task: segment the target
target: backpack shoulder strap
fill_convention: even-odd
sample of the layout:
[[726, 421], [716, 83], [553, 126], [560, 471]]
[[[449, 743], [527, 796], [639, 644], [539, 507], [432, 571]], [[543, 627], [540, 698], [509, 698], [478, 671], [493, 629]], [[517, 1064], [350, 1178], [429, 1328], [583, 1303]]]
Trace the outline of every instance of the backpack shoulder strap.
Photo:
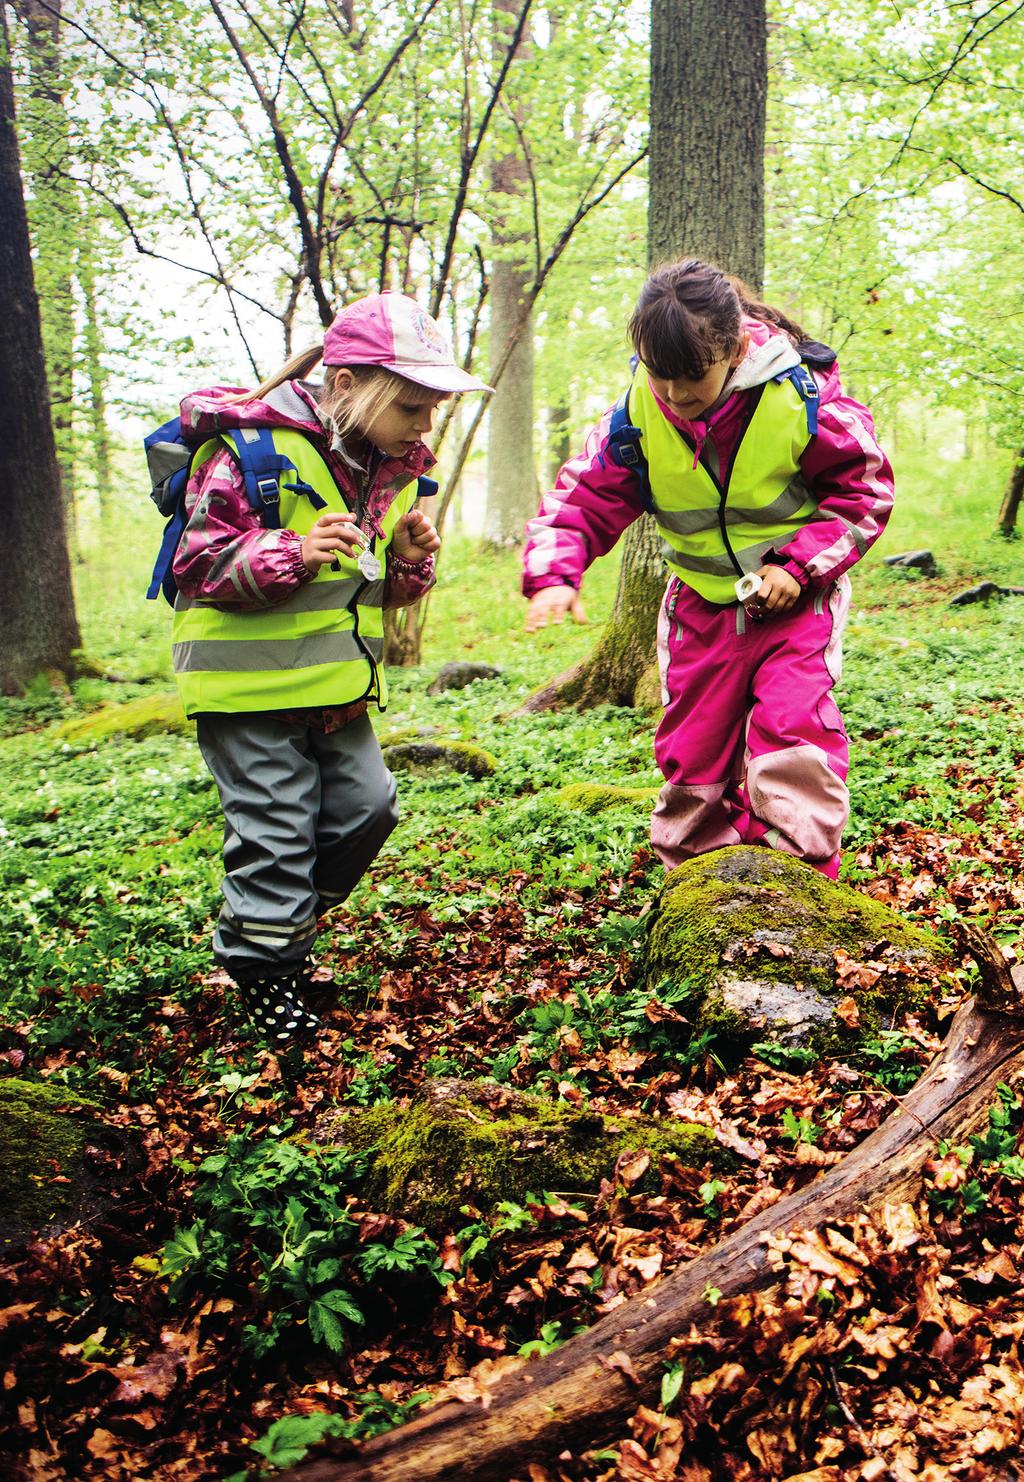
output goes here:
[[809, 436], [813, 438], [818, 432], [818, 411], [820, 400], [818, 387], [813, 372], [817, 370], [829, 370], [838, 358], [832, 349], [820, 342], [808, 340], [801, 343], [796, 347], [801, 359], [799, 364], [784, 371], [773, 378], [777, 383], [787, 379], [792, 383], [804, 402]]
[[805, 409], [809, 436], [813, 438], [817, 434], [818, 424], [819, 391], [814, 375], [804, 364], [800, 363], [781, 372], [772, 378], [777, 384], [787, 380], [795, 387], [803, 402]]
[[434, 497], [438, 493], [439, 485], [437, 481], [425, 475], [422, 475], [417, 477], [417, 491], [416, 496], [417, 500], [427, 498]]
[[642, 501], [645, 509], [650, 513], [653, 509], [653, 499], [650, 482], [648, 461], [643, 449], [641, 430], [630, 422], [629, 389], [627, 389], [612, 409], [606, 446], [606, 451], [612, 462], [635, 473], [640, 483]]

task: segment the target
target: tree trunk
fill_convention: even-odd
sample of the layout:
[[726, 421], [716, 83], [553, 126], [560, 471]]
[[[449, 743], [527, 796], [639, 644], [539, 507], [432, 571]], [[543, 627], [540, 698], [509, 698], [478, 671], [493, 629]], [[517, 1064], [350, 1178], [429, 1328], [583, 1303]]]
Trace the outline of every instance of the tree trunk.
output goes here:
[[[496, 202], [490, 289], [491, 378], [497, 389], [488, 408], [487, 496], [484, 532], [485, 544], [500, 548], [519, 544], [526, 520], [535, 512], [538, 494], [533, 445], [534, 383], [532, 315], [530, 289], [534, 273], [528, 265], [529, 237], [510, 224], [530, 175], [527, 162], [519, 151], [507, 153], [493, 163], [491, 184]], [[493, 0], [496, 52], [504, 53], [519, 10], [518, 0]], [[525, 30], [515, 56], [524, 58], [529, 52], [529, 33]], [[515, 98], [507, 100], [515, 116], [520, 116]], [[514, 341], [512, 352], [506, 362], [507, 346]]]
[[102, 340], [95, 289], [95, 278], [91, 241], [85, 240], [80, 247], [77, 259], [76, 278], [82, 299], [84, 328], [84, 373], [88, 388], [88, 420], [92, 470], [95, 479], [102, 522], [108, 514], [113, 490], [110, 439], [106, 416], [106, 387], [107, 373], [102, 361]]
[[[767, 30], [765, 0], [737, 0], [729, 8], [729, 25], [722, 25], [720, 0], [651, 0], [651, 37], [648, 249], [651, 265], [692, 255], [711, 260], [760, 289], [764, 258], [764, 150], [767, 83]], [[643, 519], [644, 532], [633, 531], [625, 549], [615, 609], [593, 655], [579, 668], [543, 691], [547, 704], [634, 703], [637, 685], [654, 660], [656, 623], [664, 582], [652, 520]]]
[[53, 0], [44, 7], [38, 0], [17, 0], [17, 8], [25, 19], [29, 43], [29, 87], [20, 130], [24, 143], [24, 163], [31, 183], [32, 197], [29, 209], [30, 236], [35, 248], [34, 277], [39, 297], [51, 416], [66, 516], [72, 541], [75, 533], [73, 396], [74, 310], [71, 259], [77, 232], [78, 201], [68, 178], [69, 133], [65, 105], [60, 40], [61, 0]]
[[5, 408], [4, 438], [0, 441], [0, 519], [5, 536], [0, 544], [0, 690], [12, 694], [41, 672], [54, 669], [67, 676], [73, 669], [72, 652], [81, 644], [75, 613], [61, 489], [48, 402], [38, 302], [33, 279], [27, 220], [23, 196], [5, 15], [0, 17], [0, 301], [5, 306], [0, 325], [0, 402]]
[[[480, 1482], [525, 1478], [531, 1461], [548, 1462], [565, 1449], [589, 1449], [615, 1439], [639, 1403], [655, 1404], [671, 1340], [694, 1324], [708, 1328], [714, 1321], [704, 1292], [712, 1285], [726, 1298], [775, 1285], [779, 1278], [764, 1238], [845, 1220], [864, 1208], [879, 1209], [917, 1196], [922, 1165], [935, 1153], [939, 1140], [956, 1145], [984, 1124], [989, 1107], [997, 1101], [997, 1087], [1024, 1068], [1024, 1030], [1020, 990], [997, 965], [996, 1003], [970, 1000], [956, 1015], [942, 1053], [881, 1127], [824, 1176], [757, 1215], [709, 1251], [687, 1263], [548, 1356], [507, 1376], [489, 1392], [487, 1408], [449, 1403], [368, 1444], [355, 1462], [320, 1461], [286, 1472], [281, 1482]], [[982, 967], [982, 992], [992, 989], [989, 960]], [[622, 1369], [631, 1368], [638, 1382], [627, 1379]], [[620, 1354], [628, 1361], [620, 1366], [610, 1361]]]
[[1018, 536], [1016, 527], [1018, 513], [1024, 489], [1024, 449], [1018, 456], [1018, 461], [1013, 470], [1004, 493], [997, 524], [998, 533], [1009, 540]]
[[764, 0], [732, 0], [727, 25], [723, 25], [719, 0], [651, 0], [651, 48], [650, 199], [648, 219], [648, 245], [651, 264], [691, 255], [708, 258], [760, 288], [764, 263], [764, 149], [767, 84], [767, 26]]
[[492, 367], [500, 359], [511, 335], [520, 334], [488, 408], [487, 499], [484, 533], [485, 544], [498, 548], [517, 545], [522, 541], [524, 524], [536, 510], [538, 495], [533, 444], [533, 340], [530, 309], [527, 294], [532, 274], [514, 261], [495, 261], [492, 267], [490, 288]]

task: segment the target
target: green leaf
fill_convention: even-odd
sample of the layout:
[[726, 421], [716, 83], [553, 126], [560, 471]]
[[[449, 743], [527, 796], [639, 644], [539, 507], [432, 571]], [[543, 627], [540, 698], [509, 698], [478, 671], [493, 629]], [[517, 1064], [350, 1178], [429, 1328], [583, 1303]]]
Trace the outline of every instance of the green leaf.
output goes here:
[[322, 1343], [335, 1353], [340, 1353], [344, 1347], [345, 1337], [344, 1327], [338, 1318], [325, 1304], [317, 1301], [310, 1304], [308, 1316], [310, 1334], [316, 1343]]

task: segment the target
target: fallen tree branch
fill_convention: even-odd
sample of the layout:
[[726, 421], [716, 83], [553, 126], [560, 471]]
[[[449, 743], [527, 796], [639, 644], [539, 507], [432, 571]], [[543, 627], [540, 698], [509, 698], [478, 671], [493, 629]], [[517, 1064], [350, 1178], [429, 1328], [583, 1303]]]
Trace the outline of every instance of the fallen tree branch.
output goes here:
[[[781, 1280], [765, 1246], [766, 1237], [814, 1227], [919, 1196], [921, 1168], [941, 1141], [958, 1143], [984, 1123], [998, 1084], [1024, 1068], [1024, 1020], [1019, 1016], [1024, 972], [996, 959], [986, 946], [982, 987], [987, 1003], [972, 998], [957, 1011], [941, 1053], [886, 1121], [847, 1157], [819, 1179], [762, 1212], [705, 1253], [682, 1266], [554, 1352], [506, 1376], [480, 1405], [445, 1403], [399, 1429], [367, 1443], [355, 1461], [318, 1460], [285, 1473], [281, 1482], [504, 1482], [526, 1476], [530, 1461], [547, 1462], [566, 1449], [586, 1450], [616, 1437], [639, 1402], [655, 1403], [669, 1341], [695, 1324], [710, 1323], [705, 1290], [715, 1286], [724, 1298], [772, 1286]], [[608, 1364], [611, 1355], [625, 1356], [629, 1363]], [[634, 1372], [636, 1384], [622, 1370]]]

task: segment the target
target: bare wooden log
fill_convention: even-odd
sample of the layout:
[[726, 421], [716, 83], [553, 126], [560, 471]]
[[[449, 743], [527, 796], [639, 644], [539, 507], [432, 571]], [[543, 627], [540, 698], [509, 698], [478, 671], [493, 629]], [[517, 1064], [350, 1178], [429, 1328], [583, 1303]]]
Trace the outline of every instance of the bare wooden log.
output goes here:
[[[284, 1474], [284, 1482], [504, 1482], [527, 1475], [529, 1461], [549, 1461], [566, 1448], [587, 1449], [617, 1436], [638, 1402], [654, 1402], [670, 1340], [709, 1319], [705, 1291], [712, 1285], [725, 1297], [772, 1286], [780, 1279], [769, 1259], [765, 1238], [848, 1218], [859, 1211], [914, 1198], [919, 1192], [921, 1169], [940, 1141], [957, 1143], [984, 1124], [998, 1084], [1024, 1068], [1024, 1022], [1019, 1015], [1024, 973], [986, 950], [980, 990], [988, 1002], [971, 999], [956, 1014], [941, 1053], [884, 1123], [846, 1158], [812, 1184], [777, 1203], [555, 1352], [510, 1374], [491, 1392], [489, 1406], [445, 1403], [386, 1436], [370, 1441], [355, 1461], [318, 1460]], [[629, 1363], [615, 1364], [615, 1355], [625, 1355]]]

